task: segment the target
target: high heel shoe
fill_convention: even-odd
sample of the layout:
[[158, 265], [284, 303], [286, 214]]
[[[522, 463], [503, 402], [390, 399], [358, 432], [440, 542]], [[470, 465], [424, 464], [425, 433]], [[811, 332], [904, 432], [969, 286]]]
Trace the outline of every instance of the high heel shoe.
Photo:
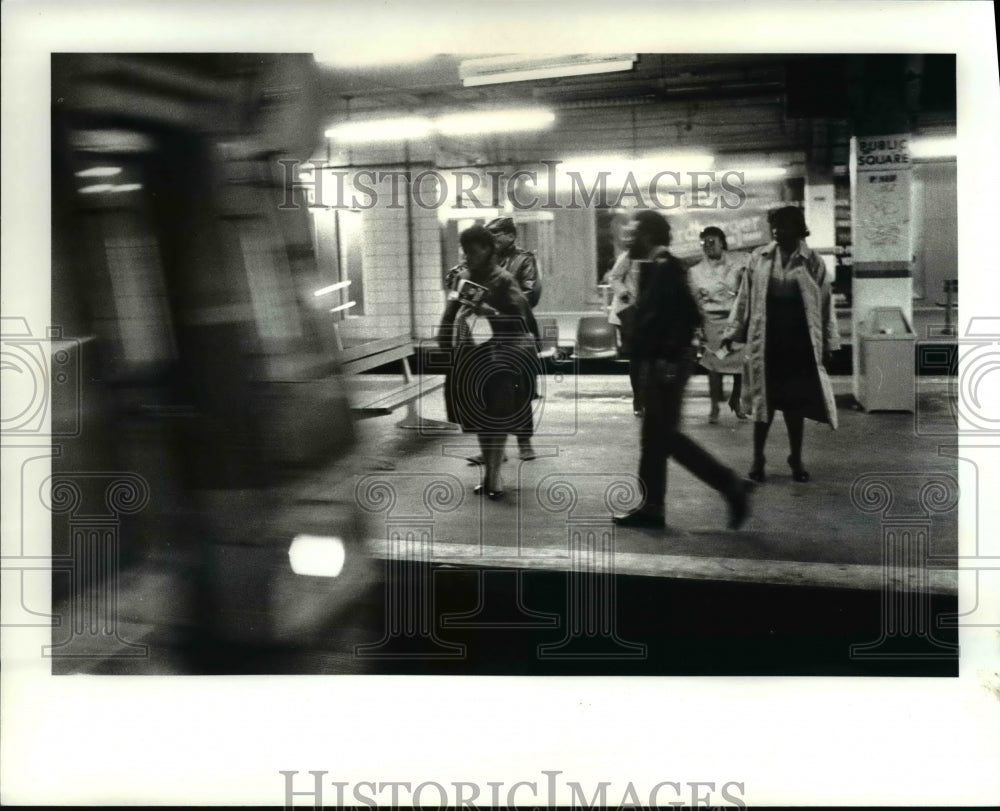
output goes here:
[[759, 460], [755, 460], [751, 469], [748, 473], [748, 478], [757, 483], [764, 483], [766, 479], [764, 468], [766, 460], [762, 456]]
[[506, 492], [502, 490], [488, 490], [482, 485], [476, 485], [473, 489], [474, 494], [481, 495], [485, 492], [488, 498], [495, 501], [503, 498]]
[[792, 477], [795, 482], [805, 483], [810, 481], [810, 474], [802, 466], [801, 460], [795, 461], [792, 456], [789, 456], [787, 461], [792, 471]]
[[743, 411], [739, 397], [735, 399], [731, 396], [728, 402], [730, 409], [735, 415], [738, 420], [745, 420], [748, 418], [747, 414]]
[[708, 421], [711, 424], [717, 424], [719, 419], [719, 407], [717, 402], [713, 400]]

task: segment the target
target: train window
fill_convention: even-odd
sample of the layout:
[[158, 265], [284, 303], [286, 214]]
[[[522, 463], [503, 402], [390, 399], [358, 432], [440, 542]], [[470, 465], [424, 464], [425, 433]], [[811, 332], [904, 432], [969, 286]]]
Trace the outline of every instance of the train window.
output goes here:
[[176, 358], [176, 350], [157, 243], [136, 212], [124, 210], [106, 212], [101, 218], [104, 248], [124, 358], [129, 365], [169, 361]]
[[326, 295], [324, 302], [329, 304], [330, 311], [338, 314], [336, 319], [364, 314], [364, 279], [363, 254], [362, 212], [358, 211], [312, 208], [311, 212], [313, 220], [315, 250], [318, 275]]
[[266, 341], [271, 340], [282, 346], [303, 336], [303, 330], [294, 286], [286, 255], [277, 249], [267, 222], [250, 219], [241, 221], [238, 226], [239, 243], [249, 287], [253, 309], [260, 336]]
[[339, 210], [336, 212], [341, 281], [350, 281], [350, 298], [355, 304], [348, 312], [349, 315], [365, 315], [364, 286], [362, 212], [350, 210]]

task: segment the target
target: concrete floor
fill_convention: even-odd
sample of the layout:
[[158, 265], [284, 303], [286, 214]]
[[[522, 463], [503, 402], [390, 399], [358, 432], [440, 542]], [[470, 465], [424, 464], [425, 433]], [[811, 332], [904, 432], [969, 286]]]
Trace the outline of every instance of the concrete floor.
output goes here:
[[[420, 516], [433, 533], [433, 560], [447, 561], [477, 559], [529, 568], [569, 566], [570, 537], [581, 530], [613, 535], [616, 571], [665, 576], [872, 588], [882, 587], [883, 529], [894, 520], [906, 517], [928, 521], [931, 582], [935, 591], [954, 592], [957, 577], [944, 569], [957, 552], [957, 511], [952, 500], [945, 511], [927, 515], [920, 504], [921, 487], [936, 479], [957, 490], [957, 461], [939, 454], [938, 446], [954, 443], [954, 435], [918, 436], [919, 421], [948, 412], [948, 379], [919, 378], [918, 412], [863, 412], [853, 407], [850, 378], [834, 378], [841, 424], [839, 430], [807, 422], [804, 455], [812, 480], [807, 484], [793, 483], [786, 461], [788, 447], [784, 424], [777, 418], [767, 445], [768, 481], [753, 492], [751, 517], [739, 531], [727, 531], [724, 499], [675, 463], [668, 464], [667, 532], [614, 528], [610, 515], [636, 505], [640, 421], [633, 416], [627, 376], [547, 376], [536, 420], [536, 461], [519, 462], [513, 438], [508, 441], [509, 462], [503, 468], [506, 498], [495, 503], [472, 494], [481, 473], [464, 460], [478, 450], [474, 435], [434, 434], [398, 428], [399, 414], [360, 421], [360, 450], [351, 460], [349, 477], [341, 471], [315, 481], [313, 493], [344, 499], [355, 497], [354, 489], [382, 482], [396, 494], [392, 512], [372, 512], [374, 548], [382, 553], [389, 533], [406, 525], [405, 516]], [[751, 464], [752, 421], [742, 422], [726, 411], [716, 426], [708, 423], [707, 378], [692, 378], [683, 420], [683, 431], [743, 475]], [[863, 496], [876, 497], [873, 481], [887, 482], [894, 492], [891, 512], [871, 512]], [[425, 511], [425, 488], [436, 480], [449, 489], [447, 508]], [[424, 418], [444, 419], [443, 396], [434, 392], [425, 397], [418, 410]]]
[[[887, 587], [934, 615], [955, 613], [957, 602], [957, 461], [938, 450], [956, 442], [949, 428], [951, 381], [947, 378], [917, 378], [917, 413], [864, 413], [853, 406], [850, 377], [833, 378], [841, 424], [838, 432], [811, 422], [806, 426], [805, 461], [813, 481], [795, 484], [785, 463], [788, 441], [779, 417], [768, 444], [768, 481], [754, 492], [751, 517], [739, 531], [727, 531], [723, 498], [670, 462], [667, 531], [616, 529], [610, 515], [635, 505], [639, 422], [632, 414], [627, 375], [544, 377], [534, 444], [540, 458], [521, 463], [512, 439], [504, 472], [507, 497], [497, 503], [472, 494], [481, 472], [464, 459], [478, 450], [475, 437], [401, 429], [402, 412], [359, 421], [356, 452], [295, 488], [299, 497], [344, 500], [369, 509], [368, 547], [390, 583], [364, 599], [346, 627], [316, 627], [318, 643], [225, 664], [224, 672], [354, 672], [527, 673], [955, 675], [955, 656], [879, 656], [874, 664], [850, 655], [850, 645], [875, 640], [884, 629]], [[141, 655], [125, 658], [103, 636], [86, 658], [53, 660], [54, 673], [181, 673], [187, 666], [177, 657], [174, 618], [183, 577], [161, 559], [122, 572], [115, 589], [119, 638], [149, 648]], [[644, 653], [628, 665], [615, 656], [585, 654], [575, 665], [540, 656], [544, 647], [560, 641], [560, 623], [462, 627], [445, 621], [483, 606], [518, 606], [518, 618], [561, 615], [580, 599], [616, 608], [624, 638], [642, 642]], [[426, 664], [408, 656], [367, 661], [352, 653], [355, 644], [378, 639], [388, 610], [414, 581], [400, 559], [432, 564], [437, 632], [467, 651], [453, 661]], [[725, 412], [717, 425], [708, 424], [707, 378], [691, 380], [682, 426], [687, 434], [743, 474], [750, 466], [752, 425]], [[437, 390], [418, 403], [420, 417], [444, 419], [443, 395]], [[400, 643], [421, 642], [404, 634]]]

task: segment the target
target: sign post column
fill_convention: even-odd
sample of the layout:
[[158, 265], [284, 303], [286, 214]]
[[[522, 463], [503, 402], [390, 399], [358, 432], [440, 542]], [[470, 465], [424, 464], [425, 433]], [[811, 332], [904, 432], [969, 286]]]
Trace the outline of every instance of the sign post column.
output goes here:
[[852, 187], [852, 226], [853, 246], [852, 315], [853, 393], [856, 399], [860, 398], [861, 378], [861, 338], [873, 307], [899, 307], [912, 326], [913, 281], [910, 241], [910, 197], [911, 169], [909, 146], [910, 136], [905, 134], [852, 137], [850, 160]]

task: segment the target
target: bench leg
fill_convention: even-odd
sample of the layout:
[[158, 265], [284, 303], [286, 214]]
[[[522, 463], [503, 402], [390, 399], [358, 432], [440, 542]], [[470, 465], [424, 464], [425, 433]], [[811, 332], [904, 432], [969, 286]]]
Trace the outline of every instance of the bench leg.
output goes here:
[[421, 417], [415, 405], [420, 399], [406, 403], [407, 413], [403, 420], [396, 425], [400, 428], [419, 431], [423, 433], [460, 432], [461, 428], [458, 424], [427, 418]]
[[[420, 402], [420, 398], [406, 403], [407, 411], [406, 417], [396, 426], [404, 429], [420, 431], [422, 433], [458, 432], [462, 429], [457, 424], [428, 418], [423, 418], [419, 415], [415, 403]], [[413, 378], [408, 358], [402, 358], [404, 377], [407, 383], [412, 382]]]

